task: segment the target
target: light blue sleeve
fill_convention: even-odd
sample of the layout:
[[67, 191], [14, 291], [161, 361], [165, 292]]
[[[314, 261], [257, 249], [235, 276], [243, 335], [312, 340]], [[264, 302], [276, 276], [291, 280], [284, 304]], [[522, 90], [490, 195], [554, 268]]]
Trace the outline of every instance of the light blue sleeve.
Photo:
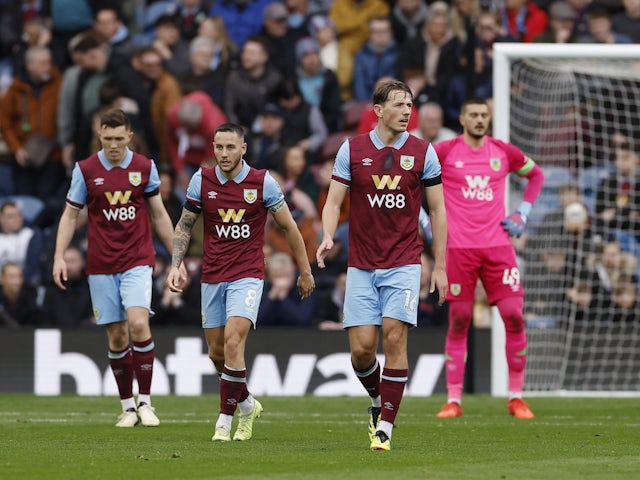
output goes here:
[[195, 202], [199, 205], [202, 203], [201, 191], [202, 177], [202, 170], [198, 169], [194, 174], [191, 179], [188, 186], [186, 194], [187, 199], [191, 200]]
[[347, 139], [340, 147], [336, 156], [335, 162], [332, 174], [345, 180], [351, 181], [350, 160], [350, 156], [349, 143]]
[[267, 172], [266, 172], [264, 180], [263, 189], [263, 202], [266, 208], [269, 208], [275, 205], [284, 199], [284, 195], [282, 191], [278, 182]]
[[151, 168], [150, 173], [149, 180], [145, 189], [145, 193], [151, 192], [159, 188], [161, 183], [158, 172], [155, 162], [151, 161]]
[[425, 163], [423, 172], [422, 176], [422, 180], [433, 178], [441, 175], [441, 166], [437, 154], [435, 150], [431, 144], [429, 144], [426, 154], [425, 159]]
[[67, 199], [71, 202], [75, 204], [82, 205], [86, 205], [87, 191], [86, 184], [81, 170], [77, 162], [73, 169], [72, 173], [72, 177], [70, 187], [67, 195]]

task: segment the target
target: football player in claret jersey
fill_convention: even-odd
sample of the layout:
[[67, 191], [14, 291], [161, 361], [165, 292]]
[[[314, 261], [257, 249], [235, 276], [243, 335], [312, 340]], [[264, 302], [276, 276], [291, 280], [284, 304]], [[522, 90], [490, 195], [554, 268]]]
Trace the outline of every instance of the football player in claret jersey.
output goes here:
[[[152, 273], [155, 257], [151, 230], [152, 226], [167, 248], [171, 247], [173, 227], [159, 194], [160, 177], [153, 161], [128, 149], [128, 145], [133, 135], [128, 117], [121, 109], [108, 110], [101, 118], [99, 136], [102, 147], [101, 151], [75, 164], [65, 207], [59, 223], [53, 265], [53, 280], [58, 287], [64, 289], [67, 278], [67, 267], [63, 256], [72, 239], [80, 210], [86, 205], [88, 212], [88, 240], [86, 270], [89, 277], [90, 292], [97, 325], [105, 325], [108, 338], [109, 360], [118, 388], [123, 412], [116, 423], [117, 427], [132, 427], [140, 422], [145, 426], [158, 426], [159, 421], [151, 404], [150, 391], [154, 358], [154, 343], [149, 325]], [[133, 380], [135, 374], [139, 389], [137, 405], [133, 397]], [[179, 275], [181, 283], [186, 280], [186, 271], [183, 264]]]
[[217, 165], [213, 168], [202, 168], [195, 173], [190, 182], [182, 215], [175, 229], [172, 264], [167, 280], [169, 289], [180, 292], [180, 273], [178, 269], [188, 247], [193, 225], [199, 215], [203, 215], [205, 236], [202, 269], [202, 323], [210, 357], [220, 376], [220, 412], [212, 439], [215, 443], [230, 441], [233, 416], [237, 406], [240, 410], [238, 424], [232, 439], [242, 441], [251, 439], [254, 420], [261, 415], [263, 407], [249, 392], [246, 381], [245, 346], [250, 329], [255, 327], [263, 289], [265, 270], [263, 247], [265, 240], [265, 223], [269, 212], [284, 231], [300, 272], [297, 285], [302, 298], [308, 297], [314, 289], [314, 281], [302, 237], [290, 212], [278, 183], [266, 171], [252, 168], [242, 159], [247, 149], [242, 126], [230, 123], [219, 126], [214, 133], [214, 152]]
[[[422, 241], [419, 236], [418, 219], [424, 190], [428, 202], [432, 226], [435, 264], [430, 287], [431, 293], [438, 289], [440, 305], [444, 302], [447, 289], [445, 258], [447, 230], [440, 167], [434, 149], [426, 142], [406, 132], [413, 102], [410, 88], [402, 82], [390, 80], [378, 84], [373, 95], [374, 110], [378, 118], [378, 125], [371, 132], [353, 137], [344, 142], [337, 154], [327, 200], [322, 214], [323, 238], [317, 252], [318, 266], [323, 269], [325, 256], [332, 246], [342, 203], [348, 193], [351, 204], [347, 279], [343, 326], [348, 332], [353, 370], [371, 398], [369, 421], [370, 449], [375, 450], [389, 450], [393, 427], [408, 376], [407, 339], [409, 328], [416, 325], [420, 286]], [[375, 357], [381, 333], [385, 363], [383, 371]]]
[[[454, 139], [438, 143], [434, 146], [441, 163], [443, 185], [448, 214], [447, 274], [450, 282], [449, 295], [449, 324], [445, 347], [448, 402], [436, 416], [440, 418], [460, 417], [463, 413], [461, 402], [467, 353], [467, 334], [472, 317], [474, 294], [478, 278], [482, 281], [490, 303], [498, 308], [506, 329], [506, 354], [509, 373], [509, 393], [508, 412], [516, 418], [529, 419], [535, 416], [521, 397], [527, 353], [527, 342], [523, 317], [523, 292], [515, 252], [510, 236], [520, 237], [524, 231], [527, 218], [543, 186], [544, 175], [541, 169], [517, 147], [486, 135], [491, 119], [489, 106], [485, 100], [470, 99], [463, 104], [460, 117], [463, 134]], [[522, 202], [516, 211], [508, 217], [505, 211], [506, 180], [511, 172], [528, 179]]]

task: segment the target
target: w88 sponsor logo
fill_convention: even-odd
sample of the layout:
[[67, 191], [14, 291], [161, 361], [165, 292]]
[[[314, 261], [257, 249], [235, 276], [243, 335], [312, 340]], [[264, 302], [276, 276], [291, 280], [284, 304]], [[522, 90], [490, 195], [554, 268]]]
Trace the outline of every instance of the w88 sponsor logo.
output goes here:
[[[371, 207], [385, 208], [389, 209], [396, 208], [404, 208], [406, 204], [406, 199], [404, 194], [400, 193], [379, 193], [374, 194], [367, 194], [367, 198]], [[390, 175], [384, 175], [380, 176], [376, 175], [372, 175], [373, 182], [377, 190], [382, 190], [386, 189], [393, 190], [400, 190], [399, 184], [402, 177], [399, 175], [391, 177]]]
[[103, 213], [108, 221], [127, 221], [134, 220], [136, 216], [136, 206], [129, 206], [127, 207], [120, 207], [109, 209], [102, 209]]

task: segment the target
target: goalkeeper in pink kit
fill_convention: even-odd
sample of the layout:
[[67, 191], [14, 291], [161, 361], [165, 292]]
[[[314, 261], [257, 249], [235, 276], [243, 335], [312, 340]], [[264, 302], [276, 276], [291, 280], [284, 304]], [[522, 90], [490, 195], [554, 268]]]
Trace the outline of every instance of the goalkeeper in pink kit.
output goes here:
[[[443, 186], [448, 219], [447, 274], [449, 281], [449, 324], [445, 348], [448, 401], [437, 415], [440, 419], [463, 416], [461, 402], [467, 353], [467, 335], [472, 318], [474, 294], [478, 278], [482, 281], [490, 304], [497, 307], [505, 325], [506, 335], [506, 352], [509, 375], [509, 393], [508, 412], [516, 418], [530, 419], [535, 417], [522, 397], [527, 351], [527, 341], [523, 317], [523, 291], [515, 253], [510, 237], [522, 235], [528, 215], [543, 186], [544, 175], [541, 169], [517, 147], [486, 135], [491, 119], [489, 107], [485, 100], [471, 99], [462, 104], [460, 119], [464, 133], [457, 138], [439, 143], [434, 146], [441, 164]], [[511, 172], [528, 179], [521, 204], [515, 212], [506, 217], [505, 208], [506, 179]]]

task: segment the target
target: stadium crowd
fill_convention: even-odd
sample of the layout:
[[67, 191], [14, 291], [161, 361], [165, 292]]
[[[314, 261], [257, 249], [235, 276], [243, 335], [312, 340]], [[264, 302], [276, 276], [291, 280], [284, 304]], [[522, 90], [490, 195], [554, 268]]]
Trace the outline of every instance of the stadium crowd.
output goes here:
[[[61, 292], [50, 280], [57, 221], [63, 209], [73, 164], [97, 150], [96, 119], [109, 108], [119, 107], [130, 115], [136, 134], [131, 148], [156, 160], [162, 182], [161, 196], [174, 224], [178, 221], [189, 180], [201, 165], [213, 165], [212, 131], [228, 120], [245, 126], [249, 147], [245, 160], [253, 167], [269, 169], [279, 182], [304, 239], [309, 259], [313, 264], [321, 230], [320, 221], [336, 152], [344, 139], [370, 130], [377, 122], [370, 100], [377, 81], [393, 76], [412, 88], [415, 105], [409, 128], [413, 134], [434, 143], [454, 137], [461, 131], [458, 119], [462, 103], [469, 97], [492, 98], [492, 48], [495, 42], [596, 43], [640, 43], [640, 0], [536, 0], [454, 0], [450, 2], [415, 0], [169, 0], [148, 1], [50, 0], [0, 1], [0, 204], [0, 325], [74, 328], [93, 324], [88, 285], [83, 270], [86, 247], [86, 216], [81, 214], [72, 247], [65, 253], [69, 267], [68, 289]], [[525, 305], [528, 320], [561, 316], [558, 307], [571, 302], [588, 318], [596, 307], [614, 307], [618, 320], [639, 318], [637, 301], [640, 216], [639, 146], [628, 132], [606, 132], [611, 139], [610, 157], [595, 156], [591, 189], [577, 188], [580, 173], [572, 166], [563, 171], [564, 183], [550, 182], [540, 199], [548, 208], [517, 243], [529, 292], [538, 292]], [[258, 324], [340, 329], [345, 280], [349, 204], [345, 201], [327, 269], [314, 269], [318, 290], [302, 304], [295, 290], [295, 265], [282, 232], [273, 222], [267, 225], [265, 256], [270, 260]], [[200, 306], [199, 274], [202, 251], [202, 225], [197, 223], [186, 259], [191, 281], [182, 294], [164, 290], [171, 254], [157, 241], [153, 299], [154, 325], [198, 325]], [[434, 263], [426, 234], [418, 325], [446, 325], [447, 313], [428, 300], [429, 273]], [[545, 152], [528, 152], [545, 168]], [[566, 274], [577, 267], [580, 274]]]

